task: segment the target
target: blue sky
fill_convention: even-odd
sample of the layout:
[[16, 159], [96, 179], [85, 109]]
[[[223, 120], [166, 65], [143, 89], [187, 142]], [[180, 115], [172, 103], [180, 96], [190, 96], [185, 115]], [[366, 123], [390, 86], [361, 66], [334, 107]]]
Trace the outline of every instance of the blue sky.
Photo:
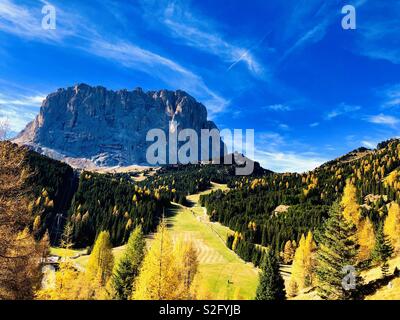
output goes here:
[[[43, 1], [0, 0], [0, 119], [8, 118], [14, 131], [19, 131], [38, 113], [42, 98], [58, 88], [70, 86], [82, 82], [114, 89], [132, 89], [139, 86], [146, 90], [163, 89], [183, 89], [207, 106], [210, 118], [221, 128], [255, 129], [255, 157], [264, 167], [279, 171], [305, 171], [360, 146], [373, 147], [382, 140], [399, 136], [400, 110], [400, 2], [396, 0], [366, 0], [344, 1], [299, 0], [199, 1], [140, 0], [136, 1], [49, 1], [57, 10], [57, 30], [44, 30], [41, 26]], [[357, 30], [343, 30], [341, 8], [348, 4], [356, 6]]]

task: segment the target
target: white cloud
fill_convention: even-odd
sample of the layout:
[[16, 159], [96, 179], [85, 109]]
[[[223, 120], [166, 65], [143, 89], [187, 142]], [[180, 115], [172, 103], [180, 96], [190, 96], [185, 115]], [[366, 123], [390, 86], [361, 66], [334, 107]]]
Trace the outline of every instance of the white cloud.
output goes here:
[[321, 124], [318, 122], [313, 122], [315, 123], [311, 123], [310, 126], [311, 127], [313, 128], [318, 126]]
[[340, 116], [353, 112], [355, 112], [361, 109], [361, 107], [359, 106], [353, 105], [349, 105], [345, 103], [341, 103], [339, 106], [328, 113], [325, 118], [327, 120], [331, 120], [339, 116]]
[[375, 149], [377, 145], [377, 143], [375, 142], [370, 141], [366, 140], [362, 140], [364, 141], [361, 141], [362, 146], [363, 146], [370, 149]]
[[272, 104], [274, 105], [270, 105], [264, 108], [267, 109], [274, 111], [290, 111], [291, 109], [292, 108], [284, 104]]
[[45, 96], [41, 95], [33, 96], [29, 96], [13, 97], [5, 96], [4, 94], [0, 93], [0, 105], [4, 105], [23, 106], [36, 106], [40, 107], [41, 104], [45, 98]]
[[374, 115], [370, 116], [366, 118], [367, 121], [371, 123], [384, 125], [391, 126], [393, 127], [399, 123], [399, 119], [393, 116], [387, 115], [380, 113], [382, 114]]
[[[193, 10], [183, 7], [188, 4], [179, 3], [176, 1], [167, 4], [163, 11], [154, 9], [154, 6], [148, 5], [147, 3], [143, 4], [143, 8], [146, 12], [146, 14], [156, 19], [161, 25], [161, 30], [167, 31], [169, 35], [185, 45], [219, 57], [224, 62], [229, 64], [227, 69], [230, 70], [240, 63], [244, 64], [250, 73], [258, 77], [262, 78], [266, 76], [265, 68], [254, 56], [252, 52], [259, 47], [266, 37], [254, 45], [247, 47], [235, 44], [225, 39], [216, 29], [213, 25], [214, 23], [203, 16], [193, 14]], [[163, 3], [157, 3], [159, 7], [163, 7]]]
[[327, 161], [327, 160], [323, 158], [316, 155], [311, 155], [288, 152], [274, 152], [268, 151], [256, 150], [255, 155], [255, 159], [265, 168], [272, 170], [276, 172], [296, 172], [300, 173], [305, 172], [312, 170], [316, 168]]
[[382, 106], [385, 108], [400, 107], [400, 84], [396, 84], [396, 85], [391, 86], [386, 89], [383, 91], [384, 101]]
[[398, 39], [400, 32], [400, 26], [398, 18], [397, 20], [389, 20], [377, 22], [372, 22], [366, 23], [359, 33], [360, 37], [358, 40], [358, 48], [360, 53], [365, 56], [375, 59], [379, 59], [388, 61], [394, 64], [400, 64], [400, 48], [398, 43]]
[[[30, 8], [16, 4], [10, 0], [1, 0], [0, 5], [0, 30], [28, 40], [33, 40], [52, 44], [54, 40], [58, 44], [72, 47], [114, 62], [131, 69], [138, 70], [161, 80], [168, 85], [177, 89], [182, 89], [193, 95], [199, 100], [204, 103], [212, 116], [223, 111], [229, 102], [207, 86], [201, 77], [171, 59], [136, 45], [127, 40], [111, 36], [101, 35], [96, 31], [96, 27], [88, 19], [81, 17], [77, 12], [63, 11], [61, 7], [57, 6], [57, 30], [42, 30], [41, 25], [41, 20], [43, 16], [39, 9], [37, 12]], [[63, 41], [68, 37], [75, 41]], [[58, 26], [59, 22], [62, 26]]]

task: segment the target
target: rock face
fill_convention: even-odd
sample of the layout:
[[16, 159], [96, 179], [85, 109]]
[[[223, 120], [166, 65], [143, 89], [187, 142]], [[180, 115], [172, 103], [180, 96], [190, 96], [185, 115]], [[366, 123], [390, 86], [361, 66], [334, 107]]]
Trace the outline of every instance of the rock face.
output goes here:
[[60, 160], [71, 159], [78, 159], [99, 166], [111, 166], [146, 165], [146, 151], [151, 142], [146, 142], [147, 131], [155, 128], [162, 129], [168, 136], [170, 121], [176, 121], [178, 132], [183, 129], [194, 129], [199, 135], [201, 129], [216, 129], [215, 123], [207, 120], [207, 111], [205, 106], [183, 91], [169, 91], [165, 90], [144, 92], [140, 87], [132, 91], [123, 90], [117, 91], [110, 91], [103, 87], [92, 87], [85, 84], [81, 84], [60, 90], [47, 96], [42, 105], [38, 116], [13, 140], [17, 143], [31, 146], [34, 150]]

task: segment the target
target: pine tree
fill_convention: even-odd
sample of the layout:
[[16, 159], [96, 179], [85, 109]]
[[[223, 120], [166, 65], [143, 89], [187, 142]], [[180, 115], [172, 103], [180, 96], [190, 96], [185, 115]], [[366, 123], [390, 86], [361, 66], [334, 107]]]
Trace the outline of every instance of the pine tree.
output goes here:
[[392, 202], [389, 208], [387, 217], [384, 224], [384, 234], [387, 235], [391, 242], [393, 247], [396, 254], [400, 252], [400, 207], [398, 203], [394, 202]]
[[286, 298], [284, 286], [284, 282], [280, 273], [280, 269], [277, 257], [275, 255], [270, 249], [265, 256], [261, 269], [262, 269], [260, 276], [256, 294], [256, 300], [285, 300]]
[[382, 223], [379, 227], [377, 234], [375, 248], [373, 254], [374, 260], [377, 262], [382, 263], [381, 268], [383, 278], [384, 276], [385, 278], [388, 273], [389, 269], [388, 260], [392, 257], [394, 250], [392, 245], [387, 235], [385, 235], [383, 230], [383, 226]]
[[319, 295], [324, 299], [335, 300], [343, 300], [352, 298], [353, 294], [352, 290], [345, 290], [342, 284], [345, 274], [343, 274], [343, 268], [349, 266], [355, 266], [357, 253], [356, 234], [356, 230], [355, 226], [346, 220], [339, 204], [335, 202], [330, 210], [329, 217], [326, 222], [323, 231], [319, 236], [319, 246], [317, 254], [317, 272], [318, 283], [317, 281]]
[[131, 296], [134, 290], [136, 277], [138, 276], [144, 258], [146, 245], [143, 233], [141, 228], [139, 225], [131, 234], [128, 241], [124, 254], [116, 265], [112, 278], [112, 285], [114, 292], [114, 298], [121, 300], [128, 300]]

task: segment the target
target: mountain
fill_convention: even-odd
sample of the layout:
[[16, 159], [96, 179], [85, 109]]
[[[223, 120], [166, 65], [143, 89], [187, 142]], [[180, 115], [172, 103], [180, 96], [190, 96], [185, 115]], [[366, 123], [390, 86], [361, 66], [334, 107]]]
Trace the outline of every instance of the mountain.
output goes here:
[[[386, 218], [388, 209], [392, 202], [400, 202], [400, 139], [392, 139], [379, 144], [377, 149], [372, 150], [360, 148], [334, 160], [328, 162], [312, 171], [301, 174], [295, 173], [274, 173], [259, 177], [240, 177], [227, 183], [231, 190], [227, 193], [216, 192], [200, 197], [201, 203], [206, 207], [212, 221], [217, 221], [237, 232], [242, 238], [240, 245], [236, 243], [237, 253], [245, 260], [250, 261], [258, 256], [257, 246], [271, 246], [278, 252], [282, 251], [286, 242], [294, 240], [299, 243], [301, 236], [310, 230], [320, 232], [331, 205], [342, 197], [346, 185], [350, 182], [354, 185], [357, 191], [356, 197], [363, 217], [368, 217], [376, 229]], [[284, 207], [286, 212], [275, 214]], [[250, 223], [256, 227], [249, 228]]]
[[104, 167], [138, 165], [146, 165], [146, 151], [151, 142], [146, 142], [146, 135], [149, 130], [157, 128], [163, 130], [167, 136], [170, 129], [170, 121], [176, 121], [178, 132], [183, 129], [194, 129], [199, 135], [201, 129], [212, 129], [217, 128], [213, 122], [207, 120], [207, 108], [184, 91], [171, 91], [165, 90], [144, 92], [141, 88], [137, 88], [132, 91], [125, 90], [113, 91], [100, 86], [94, 87], [84, 84], [79, 84], [75, 86], [59, 90], [47, 96], [42, 104], [39, 115], [12, 141], [18, 144], [30, 146], [34, 150], [49, 157], [64, 161], [76, 167], [90, 167], [97, 166]]

